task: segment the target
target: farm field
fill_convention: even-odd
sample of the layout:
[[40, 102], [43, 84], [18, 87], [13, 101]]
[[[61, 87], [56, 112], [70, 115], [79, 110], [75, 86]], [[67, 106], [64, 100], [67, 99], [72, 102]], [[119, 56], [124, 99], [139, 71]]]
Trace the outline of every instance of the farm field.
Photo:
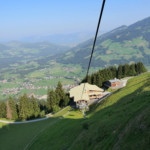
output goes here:
[[25, 93], [29, 94], [33, 93], [39, 98], [42, 96], [47, 94], [47, 91], [50, 87], [50, 89], [55, 88], [59, 80], [63, 85], [65, 90], [66, 90], [71, 86], [78, 83], [83, 78], [86, 72], [81, 70], [83, 69], [78, 65], [63, 65], [55, 63], [49, 65], [49, 67], [44, 66], [41, 68], [37, 68], [40, 66], [31, 66], [30, 68], [30, 64], [23, 66], [19, 66], [14, 72], [14, 69], [7, 71], [2, 71], [0, 74], [1, 75], [0, 80], [0, 100], [6, 100], [11, 96], [15, 98], [17, 98], [21, 95]]
[[44, 121], [28, 124], [16, 125], [0, 124], [0, 145], [1, 149], [9, 150], [13, 148], [17, 150], [26, 149], [32, 149], [30, 150], [39, 149], [56, 149], [70, 149], [74, 150], [83, 149], [101, 149], [105, 150], [112, 149], [116, 150], [121, 148], [122, 150], [131, 149], [146, 150], [149, 148], [150, 122], [149, 116], [150, 114], [150, 106], [149, 108], [150, 100], [150, 73], [145, 73], [145, 74], [135, 77], [129, 80], [126, 87], [123, 88], [116, 91], [109, 97], [100, 103], [95, 105], [91, 106], [89, 112], [87, 112], [87, 119], [83, 119], [83, 115], [81, 111], [72, 110], [68, 107], [54, 116], [56, 117]]

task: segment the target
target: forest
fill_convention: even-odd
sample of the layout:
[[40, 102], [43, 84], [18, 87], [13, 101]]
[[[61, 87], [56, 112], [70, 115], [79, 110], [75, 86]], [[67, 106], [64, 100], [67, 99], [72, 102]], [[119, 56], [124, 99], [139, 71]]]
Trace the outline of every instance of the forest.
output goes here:
[[89, 75], [82, 80], [81, 83], [88, 82], [90, 84], [94, 84], [100, 87], [102, 87], [104, 82], [111, 79], [117, 78], [119, 79], [130, 76], [134, 76], [138, 75], [147, 71], [147, 70], [142, 62], [138, 62], [138, 63], [127, 64], [121, 65], [121, 63], [118, 67], [114, 66], [111, 66], [107, 68], [102, 69], [98, 71], [97, 72], [90, 75]]

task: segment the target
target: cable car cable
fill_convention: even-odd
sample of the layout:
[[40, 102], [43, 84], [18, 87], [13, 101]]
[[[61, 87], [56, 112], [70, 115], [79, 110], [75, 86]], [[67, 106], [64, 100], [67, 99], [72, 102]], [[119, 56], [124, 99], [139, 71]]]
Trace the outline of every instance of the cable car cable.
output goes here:
[[[105, 1], [107, 0], [103, 0], [102, 6], [101, 9], [99, 18], [97, 27], [95, 36], [92, 49], [91, 54], [91, 56], [89, 62], [87, 71], [86, 76], [87, 79], [88, 77], [89, 71], [91, 64], [92, 59], [95, 47], [96, 42], [99, 29], [102, 17], [105, 4]], [[83, 97], [83, 93], [85, 88], [85, 82], [84, 84], [83, 91], [82, 90], [82, 95]], [[82, 98], [82, 97], [81, 96], [81, 98]]]

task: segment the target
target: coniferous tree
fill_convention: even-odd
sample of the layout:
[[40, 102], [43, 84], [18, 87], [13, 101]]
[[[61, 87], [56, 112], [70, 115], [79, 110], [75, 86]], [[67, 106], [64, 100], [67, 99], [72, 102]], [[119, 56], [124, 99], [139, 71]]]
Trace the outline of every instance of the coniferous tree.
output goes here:
[[47, 108], [48, 112], [50, 112], [52, 108], [51, 107], [50, 92], [50, 89], [48, 89], [47, 96]]
[[115, 66], [110, 66], [112, 67], [109, 67], [111, 71], [112, 75], [112, 78], [116, 78], [117, 76], [117, 70]]
[[29, 99], [26, 94], [24, 94], [24, 95], [20, 97], [19, 102], [19, 118], [23, 120], [26, 120], [30, 118], [31, 117], [30, 114], [30, 109], [29, 111], [30, 107]]
[[7, 103], [7, 118], [9, 119], [13, 119], [14, 120], [18, 119], [17, 109], [15, 101], [10, 97], [9, 98], [9, 99]]
[[7, 113], [7, 117], [6, 115], [7, 119], [10, 119], [11, 121], [12, 117], [12, 111], [10, 107], [8, 100], [6, 103]]
[[136, 74], [135, 68], [135, 64], [134, 63], [130, 65], [130, 67], [129, 71], [128, 76], [135, 76]]
[[102, 84], [104, 81], [105, 81], [103, 71], [101, 69], [99, 72], [101, 79]]
[[105, 81], [106, 81], [110, 79], [108, 70], [107, 69], [106, 67], [105, 69], [103, 69], [104, 82]]
[[110, 68], [108, 68], [107, 71], [108, 76], [107, 80], [109, 80], [113, 78], [113, 75]]
[[58, 101], [57, 103], [56, 95], [55, 91], [51, 90], [50, 92], [50, 96], [51, 104], [52, 111], [55, 111], [58, 106]]
[[146, 72], [147, 70], [143, 64], [142, 62], [138, 62], [136, 65], [136, 70], [137, 74], [140, 74]]
[[64, 90], [63, 90], [61, 82], [59, 81], [58, 83], [55, 91], [56, 95], [56, 105], [59, 106], [60, 105], [60, 101], [64, 100], [63, 99], [64, 94]]
[[32, 114], [35, 118], [39, 116], [40, 112], [40, 108], [36, 99], [32, 96], [31, 99], [30, 103], [32, 104], [30, 106], [32, 107], [29, 109], [32, 109]]
[[0, 102], [0, 118], [6, 118], [6, 104], [4, 102]]
[[98, 84], [95, 84], [99, 87], [103, 86], [102, 85], [102, 78], [98, 72], [96, 78], [97, 79], [96, 83]]
[[117, 75], [120, 80], [122, 77], [122, 65], [119, 65], [118, 70], [118, 75]]
[[32, 99], [33, 95], [29, 101], [29, 114], [30, 118], [35, 118], [34, 113], [34, 106], [32, 105], [34, 105], [31, 99]]
[[143, 73], [148, 71], [142, 62], [141, 61], [142, 73]]
[[122, 73], [123, 77], [127, 77], [129, 74], [130, 67], [129, 64], [126, 64], [122, 66]]

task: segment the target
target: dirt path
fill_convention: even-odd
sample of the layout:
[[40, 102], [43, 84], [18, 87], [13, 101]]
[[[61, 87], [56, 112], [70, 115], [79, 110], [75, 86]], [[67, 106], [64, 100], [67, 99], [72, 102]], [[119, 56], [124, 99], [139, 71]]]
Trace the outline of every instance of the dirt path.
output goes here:
[[[1, 123], [14, 124], [22, 124], [29, 123], [36, 122], [48, 119], [52, 117], [53, 117], [52, 113], [48, 114], [47, 114], [45, 118], [36, 119], [32, 120], [24, 121], [20, 121], [16, 122], [4, 120], [0, 120]], [[62, 111], [68, 107], [66, 107], [64, 108], [58, 112], [56, 114]], [[55, 115], [55, 114], [54, 113], [54, 115]]]
[[25, 121], [20, 121], [16, 122], [10, 121], [0, 120], [1, 123], [14, 124], [21, 124], [35, 122], [45, 120], [51, 117], [46, 117], [44, 118], [37, 119], [33, 120]]

